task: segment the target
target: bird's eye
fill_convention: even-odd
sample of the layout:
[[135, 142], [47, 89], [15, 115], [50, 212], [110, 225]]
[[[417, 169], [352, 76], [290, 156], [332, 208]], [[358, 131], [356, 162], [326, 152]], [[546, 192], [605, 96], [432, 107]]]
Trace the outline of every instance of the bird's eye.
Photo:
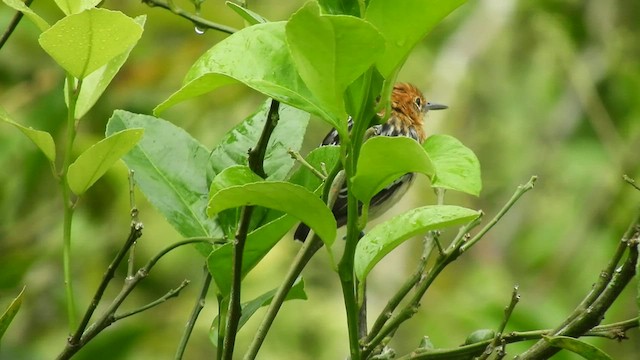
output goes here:
[[418, 109], [421, 110], [422, 108], [422, 99], [420, 97], [416, 97], [414, 100], [414, 102]]

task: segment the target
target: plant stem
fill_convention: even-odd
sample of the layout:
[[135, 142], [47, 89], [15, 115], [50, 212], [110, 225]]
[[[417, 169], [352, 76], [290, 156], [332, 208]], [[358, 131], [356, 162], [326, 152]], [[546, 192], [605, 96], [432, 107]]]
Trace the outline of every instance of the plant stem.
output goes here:
[[230, 295], [223, 350], [223, 355], [222, 359], [227, 360], [232, 360], [236, 337], [239, 327], [239, 323], [241, 315], [241, 290], [243, 253], [251, 217], [254, 207], [252, 206], [245, 206], [242, 210], [240, 223], [233, 246], [232, 261], [232, 274]]
[[[137, 271], [134, 277], [125, 279], [123, 287], [119, 293], [112, 302], [96, 321], [83, 332], [78, 342], [73, 346], [68, 342], [63, 350], [57, 357], [58, 360], [64, 360], [69, 359], [103, 330], [115, 322], [126, 316], [116, 316], [115, 313], [128, 296], [142, 279], [147, 277], [151, 270], [162, 257], [177, 248], [185, 245], [203, 242], [210, 243], [209, 238], [191, 238], [174, 243], [167, 247], [147, 262], [145, 266]], [[183, 281], [183, 285], [179, 286], [177, 290], [173, 290], [169, 292], [170, 296], [166, 295], [162, 298], [168, 298], [173, 296], [177, 296], [177, 292], [186, 286]], [[145, 306], [146, 310], [150, 306]], [[137, 310], [133, 312], [141, 312]]]
[[499, 343], [503, 342], [503, 334], [507, 324], [515, 307], [520, 299], [520, 295], [518, 292], [518, 286], [515, 286], [512, 293], [511, 300], [509, 304], [505, 309], [503, 319], [493, 339], [490, 344], [486, 347], [485, 351], [476, 360], [486, 360], [491, 355], [498, 345]]
[[[600, 294], [585, 308], [583, 308], [584, 300], [570, 316], [571, 320], [564, 326], [560, 329], [554, 329], [549, 335], [556, 336], [560, 335], [565, 336], [577, 337], [585, 333], [596, 326], [602, 319], [605, 313], [626, 286], [634, 276], [638, 260], [638, 243], [639, 239], [636, 237], [626, 242], [629, 250], [629, 254], [624, 264], [616, 269], [610, 279], [598, 280], [606, 282], [606, 285]], [[531, 359], [549, 358], [560, 350], [560, 349], [550, 346], [546, 340], [540, 340], [525, 352], [515, 358], [520, 360]], [[591, 298], [592, 292], [586, 297]], [[598, 284], [594, 287], [600, 287]]]
[[[310, 239], [306, 241], [298, 252], [283, 281], [279, 287], [271, 302], [263, 320], [259, 327], [247, 352], [244, 357], [244, 360], [251, 360], [255, 359], [260, 348], [263, 343], [270, 328], [289, 291], [301, 273], [315, 253], [321, 248], [323, 244], [321, 239], [315, 234]], [[328, 207], [331, 208], [335, 202], [342, 186], [344, 182], [344, 173], [336, 167], [328, 177], [332, 181], [330, 186], [326, 182], [323, 194], [323, 198], [326, 202]]]
[[282, 283], [279, 287], [271, 302], [266, 314], [257, 331], [252, 342], [249, 347], [244, 357], [244, 360], [251, 360], [255, 359], [260, 348], [263, 343], [272, 324], [289, 291], [306, 265], [316, 252], [323, 246], [323, 242], [315, 233], [311, 238], [306, 241], [298, 252]]
[[81, 80], [77, 80], [68, 73], [66, 78], [68, 94], [67, 130], [66, 137], [67, 141], [60, 176], [59, 175], [63, 201], [63, 263], [65, 290], [67, 303], [67, 308], [69, 332], [71, 334], [77, 324], [77, 318], [75, 301], [72, 282], [71, 237], [72, 223], [75, 203], [71, 198], [71, 191], [68, 184], [67, 172], [72, 160], [72, 155], [74, 140], [76, 135], [77, 121], [75, 118], [75, 111], [77, 100], [82, 83]]
[[132, 222], [129, 235], [123, 246], [108, 267], [97, 290], [82, 319], [80, 324], [69, 340], [69, 346], [78, 346], [80, 339], [101, 299], [109, 283], [113, 278], [116, 270], [126, 255], [126, 254], [136, 240], [142, 236], [142, 224], [137, 222]]
[[[468, 345], [463, 345], [459, 347], [446, 349], [419, 349], [407, 355], [399, 357], [397, 360], [409, 360], [426, 359], [440, 360], [444, 359], [451, 360], [467, 360], [476, 356], [480, 355], [483, 351], [493, 340], [492, 339]], [[636, 318], [610, 324], [598, 326], [584, 334], [585, 336], [602, 337], [621, 340], [627, 337], [624, 334], [627, 330], [639, 327], [638, 318]], [[553, 329], [544, 329], [524, 332], [512, 332], [503, 336], [502, 339], [505, 343], [514, 343], [539, 339], [550, 333]]]
[[[4, 33], [0, 37], [0, 49], [2, 48], [11, 36], [17, 27], [24, 15], [21, 11], [16, 11], [16, 12]], [[26, 0], [24, 3], [25, 6], [29, 7], [34, 0]]]
[[[254, 206], [245, 206], [242, 210], [240, 222], [233, 246], [232, 261], [232, 271], [231, 288], [229, 296], [229, 303], [225, 331], [222, 360], [232, 360], [239, 323], [241, 315], [241, 293], [242, 271], [243, 254], [252, 214], [254, 209]], [[248, 164], [251, 170], [262, 178], [268, 177], [264, 170], [264, 160], [269, 140], [279, 120], [279, 101], [272, 99], [271, 104], [264, 127], [256, 145], [253, 149], [249, 150], [248, 159]]]
[[200, 293], [197, 299], [186, 327], [178, 347], [175, 357], [176, 360], [180, 360], [183, 356], [188, 342], [198, 317], [205, 304], [205, 301], [212, 278], [212, 276], [205, 264], [204, 269], [204, 278]]
[[533, 188], [535, 183], [537, 179], [537, 176], [532, 176], [526, 184], [518, 186], [516, 191], [507, 203], [491, 221], [479, 232], [470, 240], [461, 246], [460, 249], [461, 252], [465, 252], [481, 239], [511, 208], [518, 200], [522, 195]]
[[141, 1], [151, 7], [158, 7], [166, 9], [173, 13], [190, 21], [195, 25], [200, 28], [205, 29], [211, 29], [219, 31], [228, 34], [232, 34], [238, 30], [232, 27], [212, 22], [199, 16], [192, 14], [170, 3], [159, 0], [143, 0]]
[[[504, 215], [524, 193], [533, 188], [536, 178], [534, 175], [527, 184], [518, 186], [513, 195], [493, 219], [479, 231], [477, 235], [467, 242], [464, 241], [468, 232], [479, 223], [480, 216], [463, 227], [451, 244], [448, 249], [441, 253], [433, 266], [426, 275], [417, 283], [414, 295], [395, 317], [385, 308], [377, 320], [368, 336], [363, 341], [364, 344], [362, 352], [363, 358], [367, 358], [379, 344], [389, 336], [395, 332], [402, 323], [412, 317], [417, 311], [421, 300], [428, 289], [435, 279], [446, 266], [457, 259], [464, 251], [472, 246], [480, 240]], [[395, 308], [395, 302], [401, 300], [394, 297], [392, 302], [388, 304], [389, 308]], [[402, 291], [407, 290], [403, 286]]]

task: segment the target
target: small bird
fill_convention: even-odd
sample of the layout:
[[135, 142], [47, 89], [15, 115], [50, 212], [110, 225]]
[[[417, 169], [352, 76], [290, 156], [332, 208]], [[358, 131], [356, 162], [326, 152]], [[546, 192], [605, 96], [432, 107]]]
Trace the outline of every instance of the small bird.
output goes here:
[[[439, 110], [449, 108], [444, 105], [427, 102], [419, 89], [412, 84], [404, 83], [399, 83], [394, 86], [391, 96], [391, 114], [386, 123], [374, 126], [367, 132], [373, 136], [407, 136], [421, 143], [427, 138], [424, 129], [424, 116], [430, 110]], [[390, 184], [371, 198], [369, 214], [370, 219], [377, 217], [386, 211], [404, 195], [413, 181], [414, 173], [407, 173]], [[345, 184], [340, 191], [332, 210], [338, 227], [344, 226], [347, 221], [347, 189]], [[337, 131], [333, 128], [324, 139], [321, 146], [340, 144], [340, 139]], [[295, 231], [294, 239], [304, 242], [310, 230], [305, 224], [301, 223]], [[391, 159], [379, 159], [384, 162]], [[351, 128], [351, 120], [348, 127]]]

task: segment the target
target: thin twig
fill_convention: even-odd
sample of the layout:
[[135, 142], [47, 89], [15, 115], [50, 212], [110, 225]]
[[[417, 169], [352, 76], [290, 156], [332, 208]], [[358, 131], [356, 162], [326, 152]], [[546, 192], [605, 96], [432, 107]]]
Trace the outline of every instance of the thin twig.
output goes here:
[[[631, 280], [635, 274], [636, 265], [638, 260], [638, 249], [637, 247], [638, 239], [634, 238], [628, 242], [628, 248], [629, 254], [624, 264], [616, 269], [610, 280], [606, 281], [606, 286], [596, 299], [585, 309], [581, 310], [577, 316], [571, 315], [573, 319], [565, 326], [559, 330], [555, 330], [548, 335], [578, 337], [596, 326], [602, 319], [605, 313], [626, 286]], [[547, 341], [540, 340], [525, 352], [515, 358], [522, 360], [548, 358], [555, 354], [559, 349], [549, 345]]]
[[251, 218], [254, 206], [245, 206], [242, 210], [240, 224], [233, 244], [232, 257], [232, 271], [231, 288], [229, 296], [229, 304], [226, 325], [222, 359], [227, 360], [232, 360], [237, 332], [239, 328], [239, 323], [241, 315], [241, 290], [243, 254]]
[[[73, 346], [70, 339], [64, 349], [58, 356], [57, 360], [64, 360], [69, 359], [87, 343], [100, 333], [103, 330], [112, 324], [116, 321], [115, 313], [127, 297], [140, 281], [147, 277], [150, 271], [162, 257], [178, 247], [198, 243], [210, 243], [212, 239], [206, 238], [191, 238], [170, 245], [148, 261], [144, 267], [138, 270], [132, 278], [125, 279], [123, 287], [119, 293], [108, 307], [96, 321], [83, 332], [79, 340]], [[121, 257], [120, 262], [124, 257], [124, 253]]]
[[[135, 171], [131, 168], [128, 173], [129, 189], [129, 196], [132, 222], [139, 222], [138, 217], [138, 210], [136, 205], [135, 196]], [[134, 274], [135, 258], [135, 247], [136, 243], [135, 241], [131, 246], [128, 259], [127, 278], [131, 278]]]
[[188, 342], [198, 317], [205, 304], [205, 301], [212, 278], [211, 274], [208, 270], [206, 264], [203, 268], [204, 278], [200, 293], [195, 303], [190, 317], [187, 323], [182, 337], [175, 355], [175, 359], [178, 360], [182, 359]]
[[374, 323], [371, 329], [371, 333], [377, 333], [390, 318], [393, 314], [393, 312], [410, 291], [413, 289], [423, 276], [426, 266], [428, 258], [433, 248], [434, 241], [433, 240], [434, 232], [429, 232], [425, 237], [423, 243], [423, 251], [420, 260], [416, 269], [413, 273], [387, 303]]
[[89, 306], [86, 311], [77, 329], [69, 339], [68, 342], [68, 346], [75, 347], [80, 345], [80, 339], [101, 299], [109, 283], [113, 278], [116, 270], [126, 255], [127, 252], [136, 240], [142, 236], [142, 223], [132, 222], [129, 235], [124, 244], [108, 267]]
[[[398, 358], [397, 360], [438, 359], [447, 359], [451, 360], [455, 359], [464, 360], [480, 355], [493, 340], [489, 339], [484, 341], [453, 348], [435, 349], [418, 349], [409, 354]], [[626, 331], [640, 326], [638, 317], [632, 319], [610, 324], [597, 326], [583, 335], [585, 336], [598, 337], [620, 340], [626, 339]], [[524, 332], [513, 332], [503, 335], [502, 339], [505, 344], [514, 343], [539, 339], [550, 333], [553, 329], [544, 329]]]
[[439, 256], [436, 262], [426, 275], [422, 277], [416, 288], [414, 295], [404, 307], [399, 311], [397, 315], [391, 318], [389, 314], [383, 312], [379, 320], [386, 324], [380, 328], [378, 332], [371, 331], [367, 337], [363, 340], [362, 357], [365, 358], [380, 344], [386, 339], [390, 338], [402, 323], [412, 317], [417, 311], [422, 298], [435, 279], [446, 266], [457, 259], [463, 252], [481, 239], [517, 201], [521, 196], [533, 187], [536, 178], [534, 175], [527, 184], [518, 186], [514, 194], [493, 219], [475, 236], [467, 242], [463, 241], [470, 229], [478, 224], [480, 216], [462, 228], [447, 250]]
[[504, 343], [502, 338], [507, 324], [515, 307], [520, 299], [520, 295], [518, 292], [518, 287], [516, 284], [512, 292], [511, 300], [509, 304], [505, 309], [503, 319], [493, 339], [490, 344], [486, 347], [485, 351], [479, 356], [477, 360], [486, 360], [494, 351], [500, 344], [504, 349]]
[[[11, 20], [7, 27], [7, 28], [0, 38], [0, 50], [2, 48], [11, 36], [17, 27], [24, 15], [21, 11], [16, 11], [15, 15]], [[34, 0], [26, 0], [24, 4], [25, 6], [29, 7]]]
[[[322, 241], [315, 233], [311, 238], [306, 240], [298, 252], [282, 282], [273, 298], [265, 316], [258, 329], [244, 357], [244, 360], [252, 360], [256, 358], [257, 354], [267, 335], [273, 322], [289, 291], [301, 273], [315, 253], [324, 245]], [[330, 186], [325, 186], [324, 195], [329, 209], [333, 206], [344, 181], [344, 172], [338, 172], [336, 167], [335, 172], [329, 175], [329, 179], [333, 179]]]
[[192, 14], [176, 6], [170, 6], [173, 4], [159, 0], [143, 0], [141, 1], [151, 7], [159, 7], [168, 10], [173, 13], [190, 21], [200, 29], [211, 29], [219, 31], [228, 34], [232, 34], [238, 31], [237, 29], [210, 21], [194, 14]]
[[518, 186], [516, 191], [511, 198], [507, 203], [491, 221], [479, 232], [470, 240], [461, 246], [460, 249], [461, 252], [465, 252], [481, 239], [510, 209], [518, 200], [522, 195], [533, 188], [535, 183], [537, 179], [537, 176], [532, 176], [526, 184]]
[[177, 297], [184, 288], [190, 284], [190, 281], [185, 279], [179, 286], [174, 289], [169, 290], [168, 292], [156, 300], [138, 308], [125, 312], [121, 314], [115, 314], [113, 317], [113, 321], [115, 322], [147, 310], [159, 305], [174, 297]]
[[327, 177], [326, 172], [324, 174], [320, 171], [314, 167], [304, 159], [300, 153], [290, 148], [287, 152], [292, 158], [293, 159], [301, 163], [301, 165], [310, 170], [314, 175], [320, 179], [320, 180], [325, 181]]
[[631, 178], [627, 175], [625, 175], [627, 174], [623, 175], [623, 179], [632, 186], [636, 189], [640, 191], [640, 186], [637, 185], [635, 180]]
[[[229, 303], [226, 324], [222, 359], [227, 360], [232, 360], [237, 332], [239, 328], [239, 324], [241, 315], [241, 293], [242, 271], [243, 254], [252, 214], [254, 209], [254, 206], [245, 206], [242, 210], [241, 217], [233, 246], [232, 259], [232, 265], [231, 288], [229, 296]], [[269, 140], [273, 132], [279, 121], [279, 110], [280, 102], [272, 98], [271, 104], [264, 127], [255, 147], [249, 150], [248, 159], [248, 164], [251, 170], [262, 178], [268, 177], [264, 170], [264, 161]]]

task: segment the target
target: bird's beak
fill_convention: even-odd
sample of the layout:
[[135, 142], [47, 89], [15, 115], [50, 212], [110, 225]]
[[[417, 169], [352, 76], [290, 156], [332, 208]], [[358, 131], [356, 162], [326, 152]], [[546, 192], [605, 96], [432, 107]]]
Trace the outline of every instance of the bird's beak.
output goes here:
[[446, 109], [449, 107], [445, 105], [428, 102], [425, 108], [427, 109], [425, 110], [441, 110]]

